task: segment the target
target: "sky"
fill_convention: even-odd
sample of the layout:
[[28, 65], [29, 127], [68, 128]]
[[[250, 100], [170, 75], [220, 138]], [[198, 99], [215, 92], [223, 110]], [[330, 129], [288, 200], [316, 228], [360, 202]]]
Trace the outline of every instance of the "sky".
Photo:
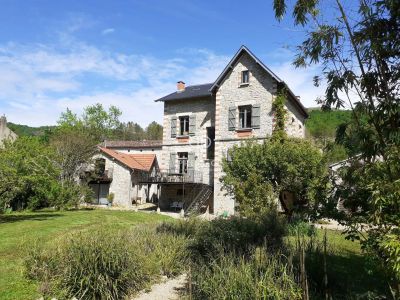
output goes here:
[[256, 1], [208, 0], [115, 0], [111, 1], [97, 0], [0, 0], [0, 115], [5, 114], [9, 122], [35, 126], [56, 124], [60, 114], [68, 108], [80, 115], [84, 107], [100, 102], [106, 108], [113, 104], [122, 110], [121, 121], [133, 121], [145, 126], [153, 121], [162, 122], [163, 104], [153, 101], [176, 90], [176, 81], [183, 80], [187, 85], [213, 82], [242, 44], [246, 46], [280, 77], [286, 82], [306, 107], [316, 106], [315, 99], [323, 93], [323, 87], [315, 88], [312, 83], [313, 76], [317, 74], [319, 68], [295, 69], [291, 64], [295, 56], [296, 46], [305, 38], [305, 32], [300, 28], [294, 27], [290, 15], [279, 23], [274, 17], [271, 0]]

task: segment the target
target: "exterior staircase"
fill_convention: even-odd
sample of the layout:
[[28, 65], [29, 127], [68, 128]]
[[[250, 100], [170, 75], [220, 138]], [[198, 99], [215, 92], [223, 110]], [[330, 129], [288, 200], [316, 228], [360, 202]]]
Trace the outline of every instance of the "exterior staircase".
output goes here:
[[202, 209], [203, 208], [207, 207], [208, 203], [207, 202], [210, 196], [212, 195], [213, 191], [213, 187], [209, 185], [203, 184], [202, 184], [200, 189], [197, 194], [193, 199], [186, 209], [186, 214], [191, 215], [200, 213]]

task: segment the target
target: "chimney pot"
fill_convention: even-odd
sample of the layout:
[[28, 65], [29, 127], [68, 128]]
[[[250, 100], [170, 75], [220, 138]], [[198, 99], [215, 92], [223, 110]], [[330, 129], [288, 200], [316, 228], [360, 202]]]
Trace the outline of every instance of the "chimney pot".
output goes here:
[[178, 81], [177, 84], [177, 91], [180, 92], [184, 91], [185, 89], [185, 82], [181, 81]]

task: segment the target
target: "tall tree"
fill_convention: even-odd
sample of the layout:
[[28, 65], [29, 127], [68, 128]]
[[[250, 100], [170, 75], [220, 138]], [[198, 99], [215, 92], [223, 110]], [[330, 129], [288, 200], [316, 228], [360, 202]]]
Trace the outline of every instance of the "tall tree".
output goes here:
[[[332, 0], [328, 4], [314, 0], [296, 0], [292, 11], [295, 25], [302, 26], [307, 30], [307, 38], [298, 48], [298, 52], [294, 64], [298, 67], [306, 67], [312, 64], [319, 64], [323, 71], [314, 78], [314, 84], [319, 85], [323, 80], [326, 84], [325, 98], [318, 100], [326, 109], [343, 107], [346, 103], [352, 108], [352, 119], [338, 130], [337, 141], [351, 148], [358, 156], [343, 168], [343, 182], [337, 188], [336, 196], [342, 198], [352, 213], [343, 219], [349, 227], [350, 237], [361, 238], [363, 247], [381, 261], [391, 273], [394, 297], [400, 297], [400, 262], [398, 255], [400, 248], [400, 154], [400, 2], [393, 0], [363, 0], [346, 2], [347, 7], [339, 0]], [[286, 0], [274, 0], [274, 8], [277, 19], [283, 18], [288, 9]], [[366, 236], [360, 232], [359, 223], [367, 223], [373, 226]]]

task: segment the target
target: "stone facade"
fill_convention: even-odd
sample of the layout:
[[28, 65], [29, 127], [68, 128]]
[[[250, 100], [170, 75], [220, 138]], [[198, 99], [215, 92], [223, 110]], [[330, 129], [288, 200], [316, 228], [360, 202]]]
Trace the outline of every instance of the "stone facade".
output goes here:
[[[209, 96], [193, 98], [164, 101], [163, 142], [162, 156], [160, 160], [162, 169], [169, 169], [171, 162], [171, 157], [180, 152], [194, 153], [194, 168], [203, 174], [204, 183], [213, 186], [213, 209], [215, 214], [234, 214], [235, 200], [228, 196], [221, 186], [220, 179], [223, 175], [221, 161], [227, 154], [228, 149], [242, 142], [246, 139], [251, 138], [261, 142], [272, 134], [274, 119], [272, 104], [279, 88], [283, 83], [248, 51], [240, 50], [220, 77], [214, 84], [215, 88]], [[285, 105], [288, 112], [286, 128], [289, 136], [304, 138], [304, 124], [306, 113], [292, 93]], [[195, 115], [195, 135], [183, 138], [179, 137], [179, 121], [174, 128], [173, 119], [178, 120], [182, 116], [188, 116]], [[252, 125], [258, 124], [241, 130], [239, 122], [239, 107], [252, 107]], [[207, 159], [207, 127], [215, 127], [215, 142], [214, 159]], [[248, 82], [242, 83], [242, 71], [248, 71]], [[168, 197], [174, 197], [173, 188], [167, 187]], [[172, 127], [176, 132], [176, 136], [170, 132]], [[253, 116], [259, 118], [253, 122]], [[257, 116], [254, 109], [257, 108]]]
[[[171, 158], [171, 153], [177, 154], [183, 152], [193, 153], [193, 169], [201, 175], [203, 184], [212, 184], [213, 179], [212, 174], [212, 159], [207, 159], [207, 127], [214, 127], [214, 104], [210, 98], [199, 98], [185, 101], [175, 101], [164, 106], [163, 131], [163, 142], [162, 155], [160, 161], [161, 170], [169, 171]], [[195, 120], [193, 131], [190, 135], [184, 136], [179, 136], [179, 123], [176, 127], [175, 137], [172, 137], [171, 130], [171, 120], [174, 116], [178, 121], [181, 116], [188, 116]], [[178, 161], [174, 160], [174, 169], [178, 170]]]
[[3, 117], [0, 117], [0, 147], [2, 146], [5, 140], [9, 140], [14, 141], [17, 137], [17, 135], [7, 127], [7, 121], [5, 116], [1, 116]]
[[[148, 201], [152, 202], [156, 202], [159, 196], [157, 185], [141, 184], [141, 170], [132, 170], [120, 162], [102, 153], [98, 153], [93, 159], [93, 161], [100, 159], [105, 159], [105, 173], [109, 178], [111, 182], [104, 182], [100, 183], [103, 189], [107, 190], [106, 194], [114, 194], [113, 206], [118, 206], [128, 208], [136, 204], [142, 204]], [[150, 171], [150, 173], [154, 173], [157, 168], [156, 164]], [[104, 200], [99, 202], [104, 205]]]

